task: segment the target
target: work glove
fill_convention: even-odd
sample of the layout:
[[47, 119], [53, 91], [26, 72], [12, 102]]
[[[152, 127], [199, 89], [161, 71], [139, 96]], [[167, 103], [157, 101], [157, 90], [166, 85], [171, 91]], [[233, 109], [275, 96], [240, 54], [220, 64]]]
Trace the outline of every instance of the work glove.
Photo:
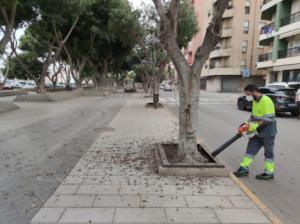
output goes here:
[[255, 132], [259, 126], [260, 125], [256, 122], [250, 122], [249, 124], [250, 126], [248, 130], [250, 133]]

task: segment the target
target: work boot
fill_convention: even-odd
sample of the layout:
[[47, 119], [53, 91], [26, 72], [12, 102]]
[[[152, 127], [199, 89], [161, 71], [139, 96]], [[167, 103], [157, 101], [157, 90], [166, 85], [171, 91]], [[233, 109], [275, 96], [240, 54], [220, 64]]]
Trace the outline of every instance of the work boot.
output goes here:
[[264, 172], [264, 173], [256, 175], [256, 179], [261, 180], [269, 180], [274, 179], [274, 174], [269, 174]]
[[243, 167], [239, 167], [239, 169], [235, 172], [234, 173], [235, 176], [238, 177], [248, 176], [249, 174], [249, 170]]

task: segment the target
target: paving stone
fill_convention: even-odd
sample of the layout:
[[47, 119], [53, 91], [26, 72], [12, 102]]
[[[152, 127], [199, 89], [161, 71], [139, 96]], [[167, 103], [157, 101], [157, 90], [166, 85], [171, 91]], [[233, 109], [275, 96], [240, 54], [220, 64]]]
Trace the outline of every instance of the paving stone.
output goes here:
[[141, 190], [142, 186], [140, 185], [121, 185], [120, 190], [120, 194], [141, 194]]
[[98, 196], [97, 196], [95, 201], [93, 207], [140, 207], [141, 203], [141, 199], [140, 196], [136, 195], [100, 195]]
[[230, 224], [237, 223], [241, 224], [246, 223], [248, 224], [253, 223], [270, 223], [270, 221], [257, 209], [214, 209], [218, 217], [221, 221], [223, 223], [232, 223]]
[[72, 195], [70, 194], [75, 194], [76, 190], [78, 189], [79, 185], [63, 184], [59, 186], [54, 193], [55, 194], [68, 194]]
[[233, 186], [225, 186], [213, 185], [209, 187], [204, 187], [203, 192], [206, 195], [244, 195], [241, 189], [236, 186], [232, 187]]
[[32, 223], [42, 223], [57, 222], [61, 216], [65, 209], [63, 208], [43, 208], [39, 210], [39, 211], [34, 217], [31, 222]]
[[84, 182], [87, 177], [85, 176], [67, 176], [63, 182], [65, 184], [80, 184]]
[[67, 208], [60, 220], [59, 219], [59, 223], [108, 223], [112, 223], [113, 221], [114, 214], [115, 210], [114, 208]]
[[167, 221], [170, 223], [206, 223], [204, 224], [213, 223], [219, 223], [218, 219], [217, 218], [212, 209], [194, 208], [166, 208]]
[[92, 207], [93, 202], [95, 198], [95, 196], [91, 195], [54, 195], [46, 202], [45, 207]]
[[236, 208], [256, 208], [256, 207], [253, 203], [248, 197], [244, 196], [230, 196], [228, 197], [229, 199]]
[[120, 185], [97, 185], [93, 184], [95, 185], [81, 185], [78, 189], [76, 193], [77, 194], [110, 194], [108, 195], [115, 194], [119, 194], [120, 192]]
[[168, 207], [186, 207], [186, 203], [183, 196], [171, 195], [141, 195], [141, 207], [150, 207], [154, 208], [155, 207], [159, 208]]
[[187, 202], [188, 207], [209, 208], [233, 208], [233, 206], [227, 198], [223, 196], [185, 196], [185, 198]]
[[117, 208], [114, 220], [115, 223], [159, 223], [166, 222], [166, 219], [164, 209], [160, 208]]

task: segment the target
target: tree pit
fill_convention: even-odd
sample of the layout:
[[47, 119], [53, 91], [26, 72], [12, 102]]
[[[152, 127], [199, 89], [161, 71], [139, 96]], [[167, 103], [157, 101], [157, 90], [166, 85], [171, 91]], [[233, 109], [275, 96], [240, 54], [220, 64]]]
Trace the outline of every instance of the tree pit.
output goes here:
[[213, 158], [210, 154], [208, 149], [204, 144], [200, 143], [197, 145], [198, 151], [205, 160], [201, 162], [191, 164], [182, 160], [182, 159], [178, 157], [178, 144], [171, 143], [173, 144], [157, 144], [156, 149], [155, 156], [157, 161], [158, 167], [158, 171], [159, 175], [164, 176], [193, 176], [214, 177], [212, 176], [219, 177], [225, 177], [229, 176], [229, 172], [221, 162], [217, 158]]

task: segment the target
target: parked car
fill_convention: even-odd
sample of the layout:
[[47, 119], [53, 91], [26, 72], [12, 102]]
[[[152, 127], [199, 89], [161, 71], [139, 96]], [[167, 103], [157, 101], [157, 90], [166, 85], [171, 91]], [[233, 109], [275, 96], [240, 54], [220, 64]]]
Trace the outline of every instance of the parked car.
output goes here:
[[35, 83], [28, 81], [27, 80], [26, 84], [21, 87], [23, 89], [36, 89], [37, 87]]
[[6, 80], [5, 84], [3, 85], [2, 89], [7, 90], [9, 90], [14, 89], [13, 84], [13, 82], [9, 80]]
[[162, 90], [164, 89], [165, 85], [164, 83], [161, 83], [159, 88]]
[[66, 84], [62, 83], [57, 83], [56, 86], [56, 88], [62, 88], [60, 89], [66, 88]]
[[[275, 105], [275, 108], [276, 112], [290, 112], [293, 116], [297, 116], [298, 114], [297, 105], [295, 102], [296, 90], [292, 88], [277, 88], [265, 87], [261, 87], [260, 90], [261, 93], [270, 97], [273, 101]], [[243, 110], [251, 110], [252, 108], [252, 101], [248, 101], [246, 97], [247, 96], [242, 96], [238, 98], [237, 103], [238, 109]]]
[[291, 88], [296, 89], [296, 90], [300, 88], [300, 82], [278, 82], [274, 83], [271, 83], [266, 85], [266, 87], [274, 88], [278, 89], [287, 88]]
[[162, 90], [167, 91], [172, 91], [172, 86], [168, 84], [165, 84], [164, 87], [164, 89]]

